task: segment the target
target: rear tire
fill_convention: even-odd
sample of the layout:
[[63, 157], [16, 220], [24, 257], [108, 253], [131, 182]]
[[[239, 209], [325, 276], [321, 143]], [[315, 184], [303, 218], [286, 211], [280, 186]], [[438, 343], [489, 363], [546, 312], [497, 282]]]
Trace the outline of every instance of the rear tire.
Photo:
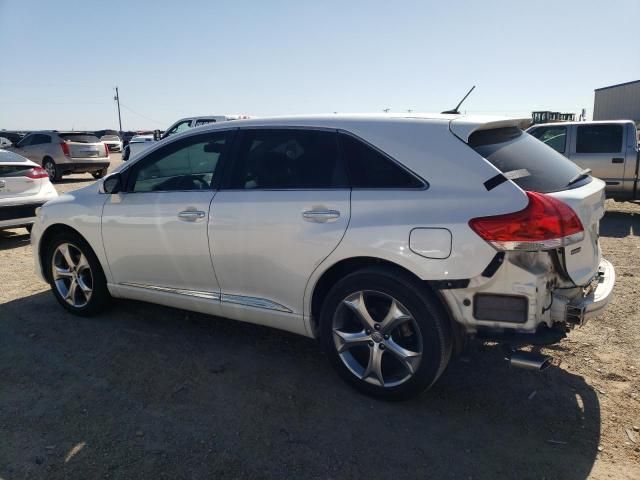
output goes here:
[[406, 274], [388, 269], [375, 267], [354, 272], [336, 283], [325, 299], [320, 316], [321, 341], [328, 352], [332, 365], [347, 383], [366, 394], [389, 400], [402, 400], [416, 395], [433, 384], [445, 369], [451, 356], [453, 342], [451, 324], [442, 306], [421, 282]]
[[102, 178], [106, 175], [107, 171], [107, 168], [104, 168], [100, 170], [95, 172], [92, 172], [92, 176], [96, 179], [98, 179]]
[[108, 291], [106, 279], [99, 261], [89, 244], [80, 236], [71, 232], [64, 232], [57, 235], [46, 245], [43, 257], [43, 268], [45, 276], [51, 287], [53, 295], [60, 304], [71, 313], [82, 316], [92, 315], [102, 310], [108, 303], [111, 297]]
[[42, 163], [43, 168], [48, 172], [49, 178], [52, 183], [59, 182], [62, 177], [62, 173], [59, 168], [51, 158], [45, 158]]

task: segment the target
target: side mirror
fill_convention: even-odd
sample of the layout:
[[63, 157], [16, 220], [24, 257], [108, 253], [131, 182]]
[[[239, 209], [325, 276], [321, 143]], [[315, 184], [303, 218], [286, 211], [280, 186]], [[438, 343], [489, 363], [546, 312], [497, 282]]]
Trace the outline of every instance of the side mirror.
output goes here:
[[101, 193], [110, 194], [114, 194], [120, 192], [122, 188], [122, 177], [120, 173], [114, 173], [105, 178], [102, 183]]

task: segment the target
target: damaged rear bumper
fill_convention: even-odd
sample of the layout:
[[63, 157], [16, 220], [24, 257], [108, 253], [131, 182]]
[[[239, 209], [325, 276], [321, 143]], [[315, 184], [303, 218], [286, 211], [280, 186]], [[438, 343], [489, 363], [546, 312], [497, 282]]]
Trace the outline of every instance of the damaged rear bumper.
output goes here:
[[[566, 303], [565, 312], [566, 322], [575, 325], [582, 325], [589, 319], [597, 316], [603, 312], [613, 296], [613, 291], [615, 283], [615, 270], [613, 266], [609, 261], [602, 259], [599, 265], [598, 274], [594, 281], [595, 288], [591, 288], [588, 292], [577, 298], [572, 299]], [[558, 301], [564, 300], [561, 296]]]

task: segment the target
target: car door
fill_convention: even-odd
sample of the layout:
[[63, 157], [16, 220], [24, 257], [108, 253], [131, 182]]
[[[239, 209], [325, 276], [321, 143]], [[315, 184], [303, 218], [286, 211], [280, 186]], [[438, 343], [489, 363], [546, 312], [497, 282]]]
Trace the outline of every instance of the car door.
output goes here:
[[211, 202], [214, 197], [221, 162], [229, 142], [232, 131], [202, 133], [173, 141], [143, 156], [123, 172], [125, 187], [123, 192], [109, 195], [104, 205], [102, 220], [102, 233], [105, 250], [113, 282], [124, 296], [165, 303], [184, 308], [193, 308], [198, 299], [208, 302], [208, 312], [217, 313], [220, 288], [212, 264], [207, 233]]
[[592, 175], [605, 181], [607, 185], [607, 192], [614, 194], [622, 192], [626, 171], [630, 176], [635, 168], [635, 164], [628, 164], [625, 160], [625, 133], [624, 125], [613, 123], [609, 124], [598, 124], [576, 125], [575, 133], [571, 148], [570, 159], [583, 168], [591, 169]]
[[282, 128], [242, 129], [235, 143], [233, 162], [213, 203], [209, 231], [214, 265], [221, 284], [223, 313], [227, 316], [304, 333], [302, 318], [304, 290], [311, 273], [337, 246], [345, 233], [350, 217], [350, 191], [338, 149], [336, 132], [331, 130]]

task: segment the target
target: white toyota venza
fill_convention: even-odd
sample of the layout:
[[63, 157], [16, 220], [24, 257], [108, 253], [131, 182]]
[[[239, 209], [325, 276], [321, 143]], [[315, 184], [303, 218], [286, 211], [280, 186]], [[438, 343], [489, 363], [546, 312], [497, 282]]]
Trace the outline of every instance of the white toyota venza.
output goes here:
[[508, 346], [507, 355], [515, 366], [542, 369], [549, 359], [517, 350], [520, 345], [553, 343], [606, 307], [616, 278], [611, 264], [602, 258], [598, 240], [599, 222], [604, 213], [604, 183], [522, 130], [525, 121], [456, 115], [329, 115], [246, 120], [201, 127], [161, 142], [95, 184], [60, 197], [42, 206], [32, 232], [36, 264], [62, 307], [84, 316], [101, 310], [112, 297], [136, 299], [277, 328], [320, 339], [340, 376], [366, 393], [387, 398], [406, 398], [433, 384], [469, 337], [494, 340]]

